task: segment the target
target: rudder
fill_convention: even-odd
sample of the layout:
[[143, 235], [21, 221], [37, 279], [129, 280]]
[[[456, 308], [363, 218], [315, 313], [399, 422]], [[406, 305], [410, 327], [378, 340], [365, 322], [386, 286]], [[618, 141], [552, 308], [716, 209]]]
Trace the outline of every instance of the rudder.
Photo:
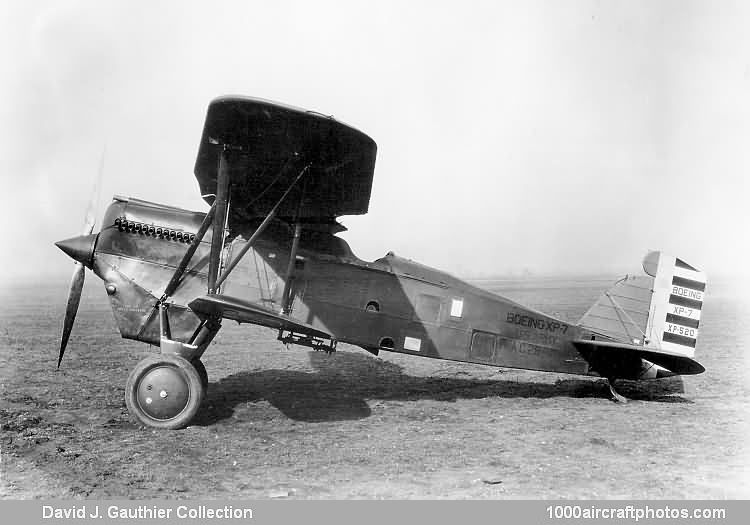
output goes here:
[[645, 346], [656, 351], [694, 357], [706, 286], [706, 274], [678, 258], [659, 252], [649, 252], [643, 260], [643, 270], [654, 279], [646, 333], [647, 337]]

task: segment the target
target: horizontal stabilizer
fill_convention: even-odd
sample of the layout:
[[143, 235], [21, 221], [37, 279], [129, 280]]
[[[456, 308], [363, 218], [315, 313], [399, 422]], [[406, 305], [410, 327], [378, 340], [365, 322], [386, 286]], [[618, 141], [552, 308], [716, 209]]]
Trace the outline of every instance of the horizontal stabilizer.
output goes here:
[[198, 298], [189, 303], [189, 307], [194, 311], [208, 316], [220, 316], [227, 319], [261, 325], [277, 329], [282, 329], [326, 339], [332, 339], [331, 335], [304, 323], [256, 304], [236, 298], [218, 294], [213, 294]]
[[572, 343], [581, 353], [584, 358], [591, 364], [593, 369], [606, 375], [606, 370], [617, 363], [626, 363], [635, 358], [644, 359], [675, 374], [682, 375], [691, 375], [703, 373], [706, 369], [698, 362], [680, 353], [673, 353], [663, 350], [657, 351], [639, 346], [613, 342], [594, 340], [576, 340]]

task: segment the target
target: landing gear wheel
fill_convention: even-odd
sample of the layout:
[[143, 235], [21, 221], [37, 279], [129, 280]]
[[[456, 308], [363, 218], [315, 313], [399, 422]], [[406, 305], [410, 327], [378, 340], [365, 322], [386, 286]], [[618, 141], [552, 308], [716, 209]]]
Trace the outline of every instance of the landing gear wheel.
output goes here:
[[177, 355], [161, 354], [163, 355], [148, 357], [139, 362], [128, 377], [125, 390], [126, 404], [130, 413], [143, 425], [161, 429], [177, 429], [186, 427], [197, 413], [205, 394], [201, 376], [195, 366], [185, 359]]
[[606, 380], [607, 381], [611, 396], [612, 400], [617, 403], [627, 403], [627, 399], [616, 391], [614, 387], [614, 383], [617, 379], [611, 378]]
[[196, 358], [190, 361], [198, 373], [200, 377], [202, 385], [203, 385], [204, 391], [207, 390], [208, 384], [208, 374], [204, 365], [201, 360]]

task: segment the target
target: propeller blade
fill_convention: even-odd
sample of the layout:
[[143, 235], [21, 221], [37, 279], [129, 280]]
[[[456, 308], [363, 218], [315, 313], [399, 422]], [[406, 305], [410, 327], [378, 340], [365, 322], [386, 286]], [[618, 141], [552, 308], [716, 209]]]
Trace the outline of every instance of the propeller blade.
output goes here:
[[84, 256], [85, 251], [81, 250], [81, 239], [85, 236], [96, 238], [91, 235], [96, 223], [96, 212], [98, 205], [100, 188], [103, 177], [104, 160], [106, 151], [105, 143], [100, 160], [98, 173], [96, 177], [86, 212], [84, 222], [83, 235], [84, 236], [55, 243], [65, 252], [76, 260], [75, 267], [71, 281], [68, 296], [57, 366], [59, 368], [73, 327], [80, 301], [85, 278], [85, 267], [78, 259], [88, 260], [88, 265], [91, 266], [91, 256], [93, 252], [93, 240], [91, 240], [91, 248], [88, 256]]
[[58, 361], [58, 369], [65, 351], [76, 316], [82, 293], [85, 276], [85, 267], [80, 262], [76, 262], [74, 272], [71, 281], [68, 297], [62, 335]]
[[106, 145], [104, 146], [100, 160], [98, 173], [95, 180], [85, 217], [84, 224], [83, 235], [88, 235], [92, 233], [96, 222], [96, 212], [98, 205], [101, 183], [103, 177], [104, 165], [104, 161], [106, 150]]

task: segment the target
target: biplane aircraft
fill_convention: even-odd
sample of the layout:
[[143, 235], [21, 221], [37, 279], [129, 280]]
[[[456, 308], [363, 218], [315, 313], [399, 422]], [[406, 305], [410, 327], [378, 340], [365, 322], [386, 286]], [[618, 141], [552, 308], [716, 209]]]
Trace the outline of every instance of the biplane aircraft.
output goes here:
[[616, 379], [640, 380], [705, 371], [693, 358], [706, 283], [705, 274], [680, 259], [657, 252], [648, 252], [642, 264], [646, 275], [622, 278], [573, 325], [489, 292], [437, 270], [389, 253], [371, 263], [357, 258], [338, 233], [345, 231], [337, 217], [367, 213], [376, 157], [376, 143], [367, 135], [326, 115], [256, 98], [225, 96], [209, 104], [194, 172], [209, 211], [202, 213], [116, 195], [104, 215], [101, 232], [93, 233], [93, 213], [88, 213], [84, 234], [55, 244], [76, 261], [65, 317], [58, 362], [62, 360], [80, 299], [85, 266], [103, 280], [121, 336], [158, 346], [161, 351], [140, 361], [126, 380], [126, 404], [133, 417], [146, 426], [173, 429], [187, 426], [198, 411], [209, 383], [202, 357], [225, 319], [260, 325], [276, 330], [280, 341], [332, 352], [341, 341], [375, 354], [384, 351], [495, 366], [597, 376], [608, 379], [613, 398], [624, 400], [611, 386]]

